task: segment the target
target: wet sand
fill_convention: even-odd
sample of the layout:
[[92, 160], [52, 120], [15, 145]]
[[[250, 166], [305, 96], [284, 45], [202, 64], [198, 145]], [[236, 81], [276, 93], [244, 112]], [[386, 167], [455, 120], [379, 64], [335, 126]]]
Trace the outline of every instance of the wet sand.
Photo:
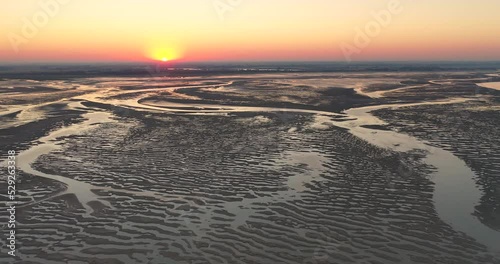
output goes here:
[[489, 83], [479, 83], [478, 85], [483, 87], [497, 90], [500, 90], [500, 82], [491, 82]]
[[[19, 157], [24, 182], [18, 218], [22, 227], [20, 258], [27, 263], [67, 263], [73, 261], [88, 263], [333, 263], [496, 263], [498, 239], [494, 216], [498, 201], [484, 197], [495, 197], [497, 160], [483, 158], [464, 144], [469, 137], [452, 137], [451, 122], [440, 122], [437, 130], [413, 122], [453, 106], [463, 107], [452, 114], [472, 112], [498, 121], [494, 92], [477, 89], [475, 83], [464, 78], [467, 74], [395, 73], [385, 77], [400, 84], [382, 85], [384, 77], [379, 75], [366, 86], [358, 86], [376, 73], [352, 75], [350, 81], [339, 75], [269, 75], [212, 77], [189, 84], [181, 80], [169, 80], [146, 83], [147, 79], [105, 78], [81, 80], [83, 90], [62, 99], [47, 95], [37, 104], [26, 97], [21, 105], [6, 97], [13, 108], [0, 117], [8, 122], [0, 136], [15, 139], [10, 144], [2, 145], [5, 149], [23, 143]], [[488, 154], [494, 153], [499, 144], [486, 137], [473, 139]], [[14, 135], [30, 127], [34, 133], [21, 138]], [[425, 137], [439, 130], [440, 141]], [[467, 125], [471, 129], [482, 127], [482, 122]], [[488, 78], [479, 73], [469, 73], [475, 78]], [[426, 109], [421, 117], [414, 109]], [[400, 115], [401, 111], [418, 116]], [[444, 115], [435, 121], [453, 117]]]

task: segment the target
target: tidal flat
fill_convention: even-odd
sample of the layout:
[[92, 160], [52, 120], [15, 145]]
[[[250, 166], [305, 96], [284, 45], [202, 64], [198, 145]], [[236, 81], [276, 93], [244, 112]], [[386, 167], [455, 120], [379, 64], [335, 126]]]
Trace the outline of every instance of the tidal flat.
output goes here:
[[[31, 74], [32, 79], [17, 73], [0, 74], [0, 154], [4, 161], [9, 150], [17, 150], [19, 173], [17, 181], [18, 263], [368, 263], [500, 263], [500, 92], [495, 86], [500, 80], [497, 70], [314, 72], [221, 72], [191, 71], [187, 74], [155, 75]], [[8, 214], [0, 214], [0, 228], [6, 229]], [[7, 189], [6, 180], [2, 178], [0, 189]], [[0, 256], [0, 262], [11, 261], [7, 256]], [[0, 247], [6, 248], [7, 240], [0, 240]]]

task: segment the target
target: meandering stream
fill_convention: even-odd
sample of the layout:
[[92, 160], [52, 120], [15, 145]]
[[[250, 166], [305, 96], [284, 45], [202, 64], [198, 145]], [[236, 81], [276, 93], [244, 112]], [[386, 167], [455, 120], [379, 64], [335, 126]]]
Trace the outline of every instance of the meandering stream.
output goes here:
[[[350, 133], [374, 145], [400, 152], [404, 152], [414, 149], [425, 150], [428, 154], [423, 162], [436, 168], [431, 176], [435, 186], [434, 200], [437, 212], [443, 221], [451, 225], [454, 229], [465, 233], [491, 249], [500, 245], [500, 233], [484, 225], [473, 215], [474, 207], [479, 201], [482, 194], [475, 182], [476, 175], [463, 161], [450, 152], [433, 146], [408, 135], [393, 131], [377, 130], [364, 127], [362, 125], [383, 125], [387, 124], [369, 112], [380, 109], [406, 107], [428, 104], [445, 103], [458, 103], [467, 100], [460, 98], [446, 101], [392, 105], [381, 105], [348, 109], [345, 113], [349, 121], [334, 120], [338, 114], [320, 112], [311, 110], [252, 107], [236, 107], [224, 105], [208, 105], [213, 109], [206, 112], [224, 113], [233, 112], [275, 112], [279, 111], [308, 113], [316, 115], [316, 122], [320, 124], [328, 123], [332, 125], [349, 129]], [[53, 131], [48, 135], [38, 139], [40, 143], [20, 153], [18, 157], [20, 169], [29, 174], [52, 179], [67, 185], [67, 193], [75, 194], [81, 204], [91, 213], [92, 209], [88, 204], [92, 201], [98, 201], [108, 206], [112, 206], [92, 191], [98, 189], [108, 189], [58, 175], [43, 173], [33, 168], [32, 164], [41, 156], [61, 148], [57, 143], [59, 138], [77, 134], [90, 128], [106, 122], [113, 122], [111, 113], [90, 110], [82, 116], [87, 120], [81, 123], [68, 126]], [[150, 105], [140, 105], [137, 100], [125, 100], [113, 102], [129, 107], [154, 110], [175, 111], [167, 105], [156, 106]], [[132, 192], [117, 190], [132, 195], [144, 195], [166, 200], [164, 195], [160, 194], [143, 192]], [[201, 107], [198, 105], [189, 105], [182, 105], [188, 107]], [[77, 101], [70, 104], [79, 104], [78, 108], [83, 106]], [[296, 178], [292, 184], [297, 185]], [[102, 103], [104, 100], [95, 100]], [[98, 97], [87, 97], [94, 99]]]

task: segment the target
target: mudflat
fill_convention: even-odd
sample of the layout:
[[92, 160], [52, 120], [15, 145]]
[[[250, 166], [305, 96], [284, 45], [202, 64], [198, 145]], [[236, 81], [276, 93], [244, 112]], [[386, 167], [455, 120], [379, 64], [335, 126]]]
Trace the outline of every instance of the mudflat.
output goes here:
[[[281, 73], [190, 72], [185, 76], [90, 76], [86, 74], [71, 76], [41, 75], [34, 81], [13, 73], [0, 77], [0, 152], [4, 160], [9, 150], [18, 151], [20, 175], [18, 181], [19, 258], [25, 263], [500, 263], [500, 134], [500, 91], [482, 83], [500, 82], [494, 71], [359, 72], [303, 72]], [[0, 188], [7, 189], [3, 179]]]

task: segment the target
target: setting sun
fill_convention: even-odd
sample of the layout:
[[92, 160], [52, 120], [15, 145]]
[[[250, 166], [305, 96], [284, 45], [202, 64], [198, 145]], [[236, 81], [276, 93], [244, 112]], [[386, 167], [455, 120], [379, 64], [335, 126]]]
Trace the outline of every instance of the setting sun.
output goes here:
[[[169, 61], [290, 61], [344, 60], [346, 54], [352, 53], [352, 59], [358, 61], [375, 60], [500, 60], [500, 34], [496, 34], [500, 25], [500, 18], [497, 14], [500, 7], [499, 0], [457, 1], [447, 0], [441, 1], [379, 0], [328, 1], [324, 0], [302, 1], [267, 1], [261, 0], [245, 1], [225, 0], [203, 1], [199, 0], [185, 1], [98, 1], [26, 0], [13, 2], [0, 9], [0, 27], [2, 34], [0, 41], [0, 60], [12, 62], [33, 61], [59, 61], [64, 62], [87, 61], [162, 61], [164, 57]], [[363, 49], [352, 47], [356, 42], [369, 42], [363, 37], [367, 31], [379, 32]], [[400, 8], [388, 18], [388, 3], [394, 2]], [[51, 3], [40, 6], [38, 2]]]
[[178, 47], [174, 45], [170, 44], [169, 45], [163, 44], [154, 44], [152, 45], [146, 49], [146, 54], [144, 55], [148, 58], [153, 60], [165, 62], [179, 59], [182, 57], [182, 53]]

